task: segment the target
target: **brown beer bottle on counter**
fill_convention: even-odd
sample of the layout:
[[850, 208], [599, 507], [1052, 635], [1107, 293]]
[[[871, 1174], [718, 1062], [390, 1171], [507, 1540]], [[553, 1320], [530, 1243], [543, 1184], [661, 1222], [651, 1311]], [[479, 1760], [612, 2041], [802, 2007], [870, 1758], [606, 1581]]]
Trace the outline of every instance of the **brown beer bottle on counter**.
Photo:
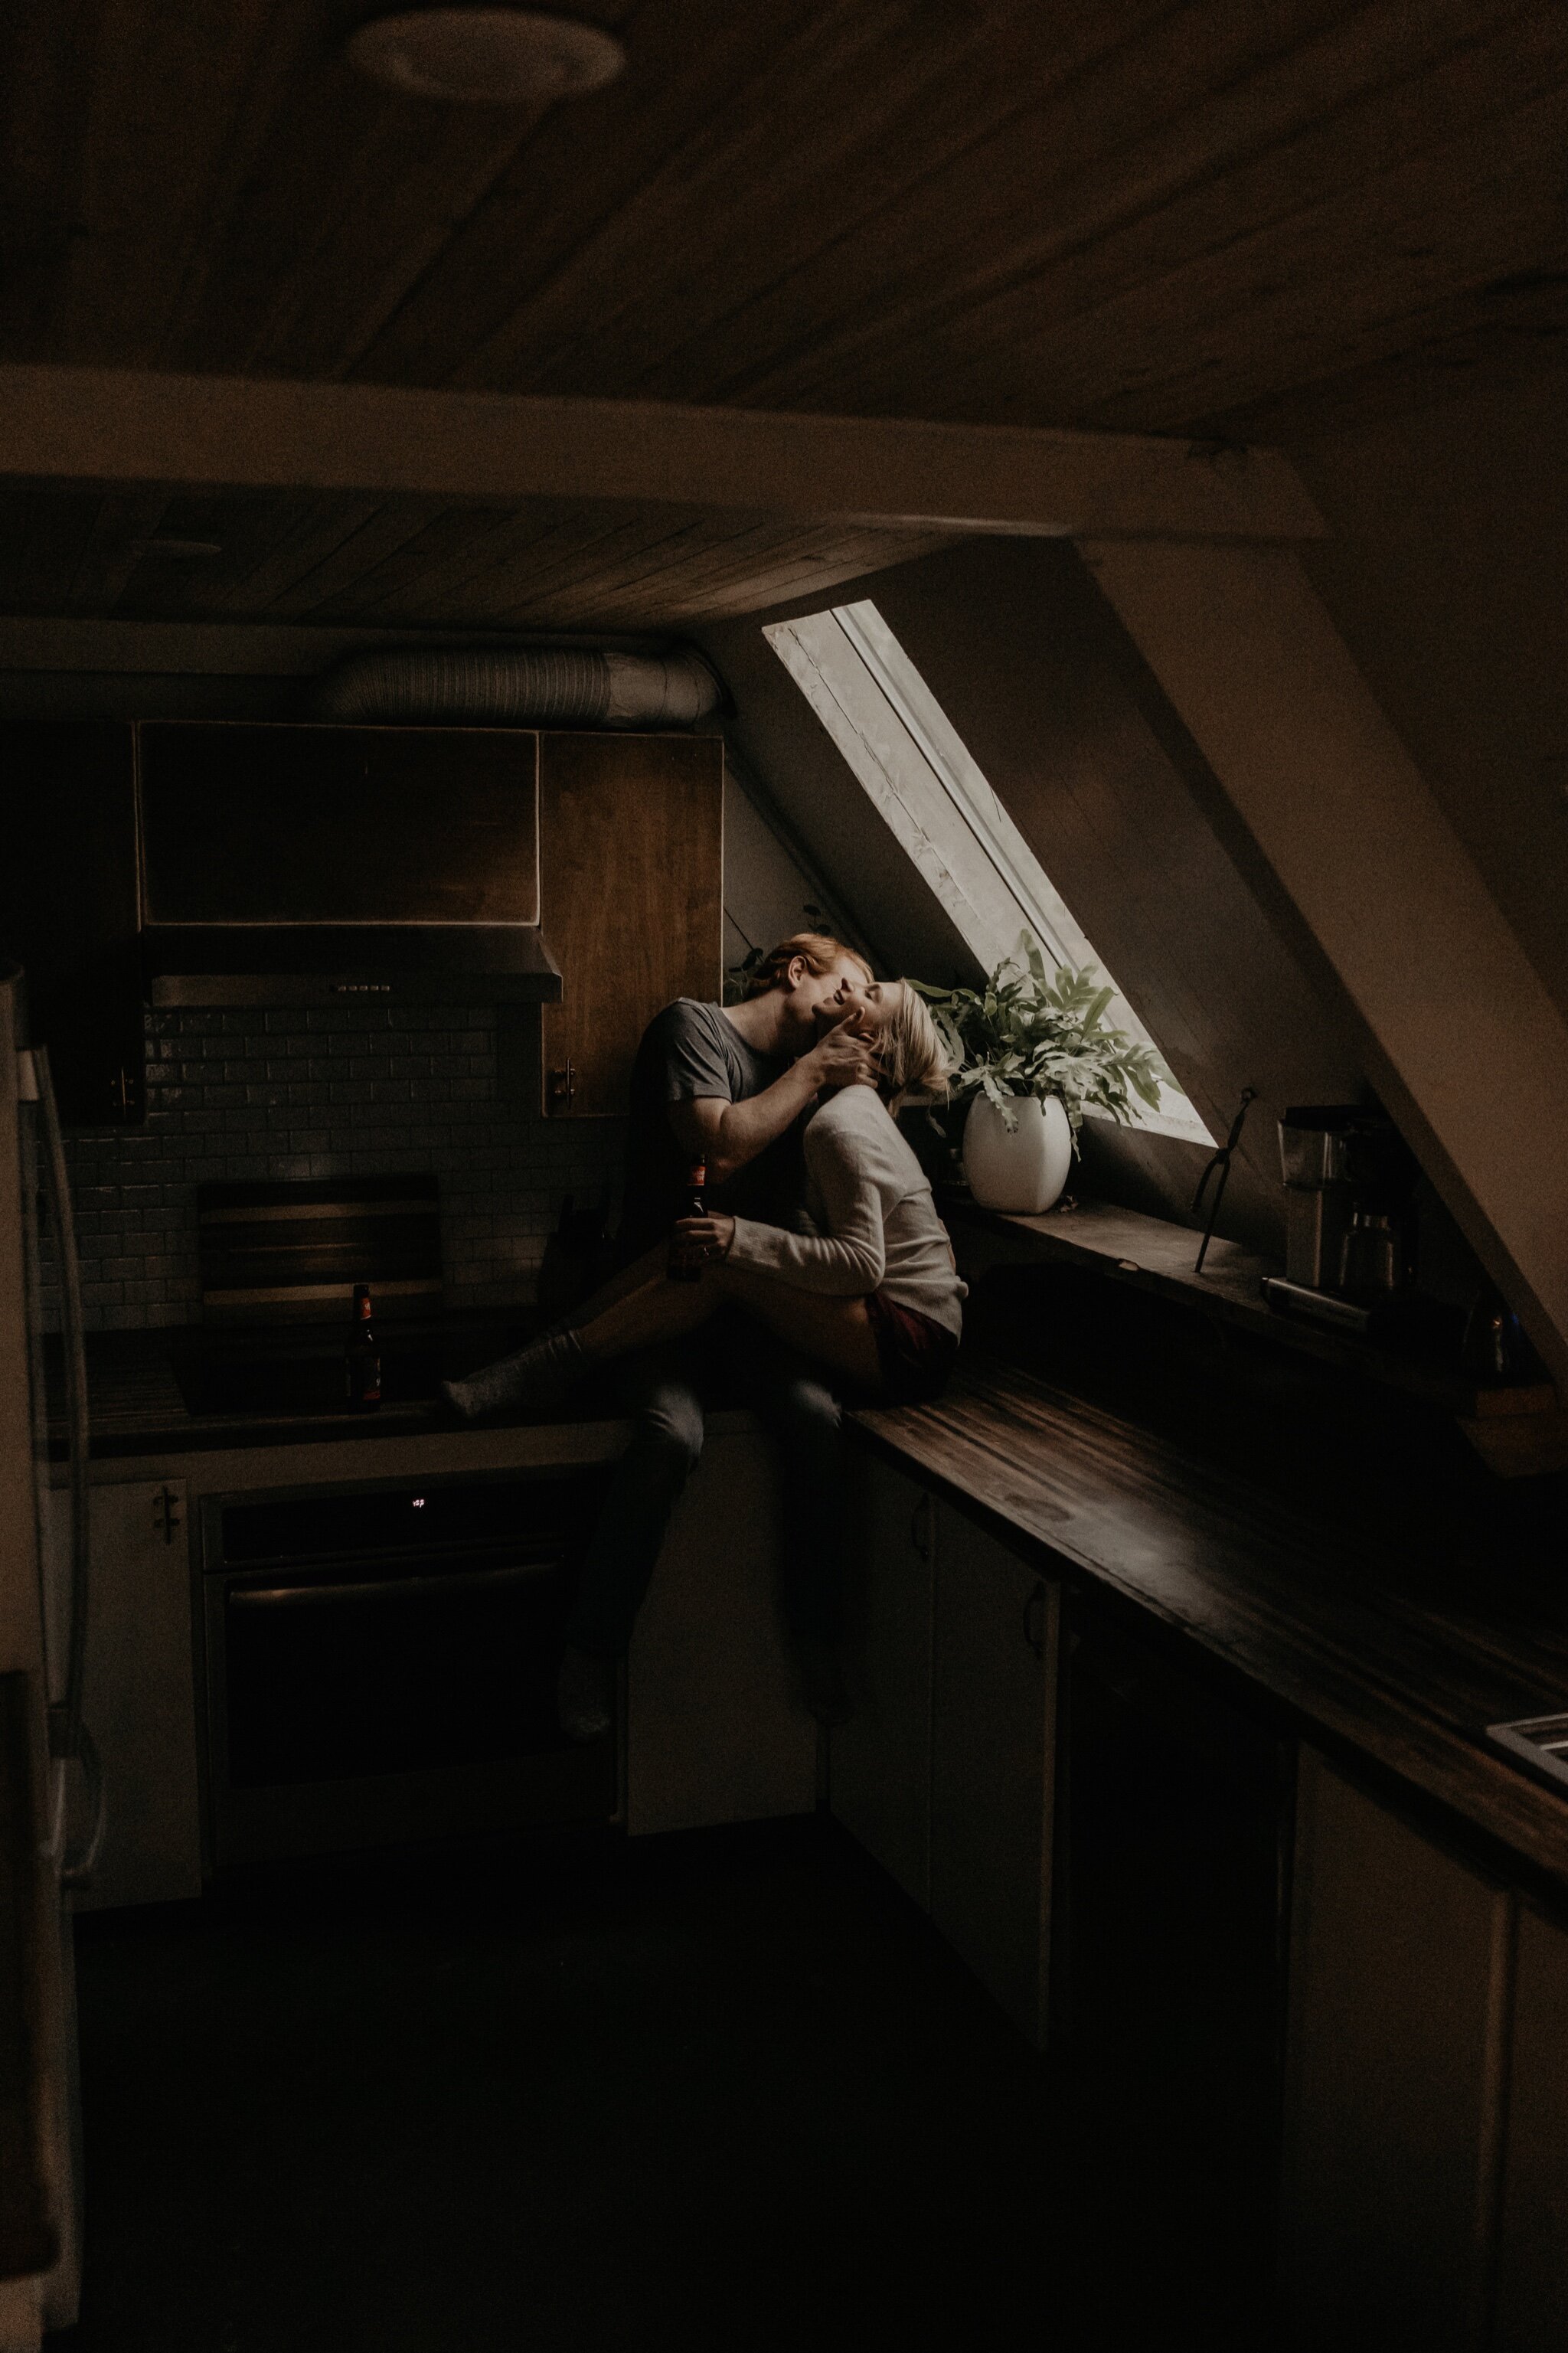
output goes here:
[[[698, 1251], [677, 1235], [672, 1236], [667, 1267], [668, 1279], [679, 1282], [697, 1282], [702, 1273], [702, 1259]], [[700, 1218], [706, 1214], [705, 1199], [706, 1168], [704, 1161], [692, 1164], [688, 1187], [679, 1213], [681, 1218]]]
[[373, 1326], [370, 1286], [361, 1283], [354, 1288], [353, 1324], [345, 1350], [344, 1363], [347, 1402], [352, 1409], [370, 1411], [378, 1409], [382, 1400], [381, 1359]]

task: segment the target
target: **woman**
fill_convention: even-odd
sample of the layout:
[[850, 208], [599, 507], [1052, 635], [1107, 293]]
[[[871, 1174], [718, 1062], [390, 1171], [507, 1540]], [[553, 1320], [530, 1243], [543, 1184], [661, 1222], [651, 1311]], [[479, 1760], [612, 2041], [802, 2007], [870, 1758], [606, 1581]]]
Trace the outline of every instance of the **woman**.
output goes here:
[[876, 1084], [851, 1084], [825, 1095], [805, 1129], [806, 1207], [816, 1231], [801, 1234], [720, 1213], [680, 1222], [675, 1232], [704, 1262], [699, 1283], [668, 1282], [661, 1249], [642, 1261], [640, 1282], [601, 1308], [591, 1301], [574, 1324], [463, 1382], [445, 1385], [445, 1395], [466, 1418], [506, 1406], [542, 1409], [558, 1401], [587, 1372], [622, 1354], [689, 1333], [727, 1305], [738, 1308], [830, 1371], [863, 1401], [896, 1404], [928, 1398], [940, 1391], [957, 1350], [965, 1292], [920, 1164], [895, 1123], [903, 1103], [940, 1096], [951, 1068], [928, 1010], [909, 984], [845, 981], [821, 1011], [831, 1023], [849, 1018], [875, 1050]]

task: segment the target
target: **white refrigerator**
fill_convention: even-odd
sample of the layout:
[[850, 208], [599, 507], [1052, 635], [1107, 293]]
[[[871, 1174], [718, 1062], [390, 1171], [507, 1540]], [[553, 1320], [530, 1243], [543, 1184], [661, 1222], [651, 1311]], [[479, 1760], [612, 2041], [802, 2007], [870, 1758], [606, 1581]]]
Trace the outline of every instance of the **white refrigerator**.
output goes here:
[[[102, 1792], [90, 1736], [81, 1720], [81, 1683], [88, 1617], [88, 1426], [79, 1288], [63, 1149], [44, 1050], [28, 1047], [25, 976], [0, 960], [0, 2353], [32, 2353], [46, 2331], [70, 2326], [78, 2315], [81, 2241], [80, 2145], [70, 1894], [88, 1881], [102, 1830]], [[43, 1341], [46, 1259], [52, 1273], [64, 1366], [56, 1418], [68, 1431], [69, 1461], [50, 1472]]]

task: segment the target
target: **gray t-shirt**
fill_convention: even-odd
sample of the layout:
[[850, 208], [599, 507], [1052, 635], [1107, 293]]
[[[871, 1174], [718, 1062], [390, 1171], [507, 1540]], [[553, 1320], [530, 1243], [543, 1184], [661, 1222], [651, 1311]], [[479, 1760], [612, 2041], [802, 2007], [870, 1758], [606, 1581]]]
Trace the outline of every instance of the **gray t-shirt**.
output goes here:
[[[756, 1052], [718, 1006], [681, 997], [667, 1007], [651, 1021], [641, 1040], [631, 1075], [625, 1193], [616, 1256], [623, 1265], [652, 1247], [667, 1234], [689, 1190], [689, 1162], [670, 1128], [669, 1106], [702, 1098], [738, 1103], [762, 1092], [784, 1073], [786, 1061]], [[722, 1188], [709, 1187], [710, 1205], [766, 1223], [791, 1223], [799, 1207], [804, 1180], [797, 1131], [791, 1130], [740, 1171]]]

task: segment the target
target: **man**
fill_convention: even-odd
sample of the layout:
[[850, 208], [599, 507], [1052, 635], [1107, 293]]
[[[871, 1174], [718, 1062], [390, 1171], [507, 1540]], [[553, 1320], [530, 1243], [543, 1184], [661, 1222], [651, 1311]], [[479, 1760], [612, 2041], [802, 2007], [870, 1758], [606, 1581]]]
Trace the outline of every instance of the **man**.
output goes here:
[[[826, 934], [799, 934], [779, 944], [753, 975], [746, 1001], [731, 1008], [678, 999], [649, 1024], [634, 1065], [618, 1264], [626, 1267], [668, 1234], [700, 1160], [713, 1206], [772, 1223], [790, 1223], [799, 1203], [798, 1121], [820, 1091], [869, 1075], [869, 1054], [847, 1020], [823, 1030], [822, 1017], [845, 981], [857, 988], [871, 977], [863, 959]], [[629, 1359], [617, 1374], [621, 1402], [635, 1424], [588, 1548], [560, 1681], [562, 1728], [580, 1738], [608, 1728], [614, 1662], [625, 1653], [675, 1504], [701, 1452], [705, 1420], [700, 1383], [713, 1356], [689, 1345]], [[840, 1405], [817, 1376], [771, 1342], [754, 1341], [745, 1348], [745, 1392], [787, 1451], [783, 1603], [806, 1704], [830, 1716], [842, 1707], [842, 1687], [832, 1655], [838, 1605], [830, 1539], [840, 1511]]]

